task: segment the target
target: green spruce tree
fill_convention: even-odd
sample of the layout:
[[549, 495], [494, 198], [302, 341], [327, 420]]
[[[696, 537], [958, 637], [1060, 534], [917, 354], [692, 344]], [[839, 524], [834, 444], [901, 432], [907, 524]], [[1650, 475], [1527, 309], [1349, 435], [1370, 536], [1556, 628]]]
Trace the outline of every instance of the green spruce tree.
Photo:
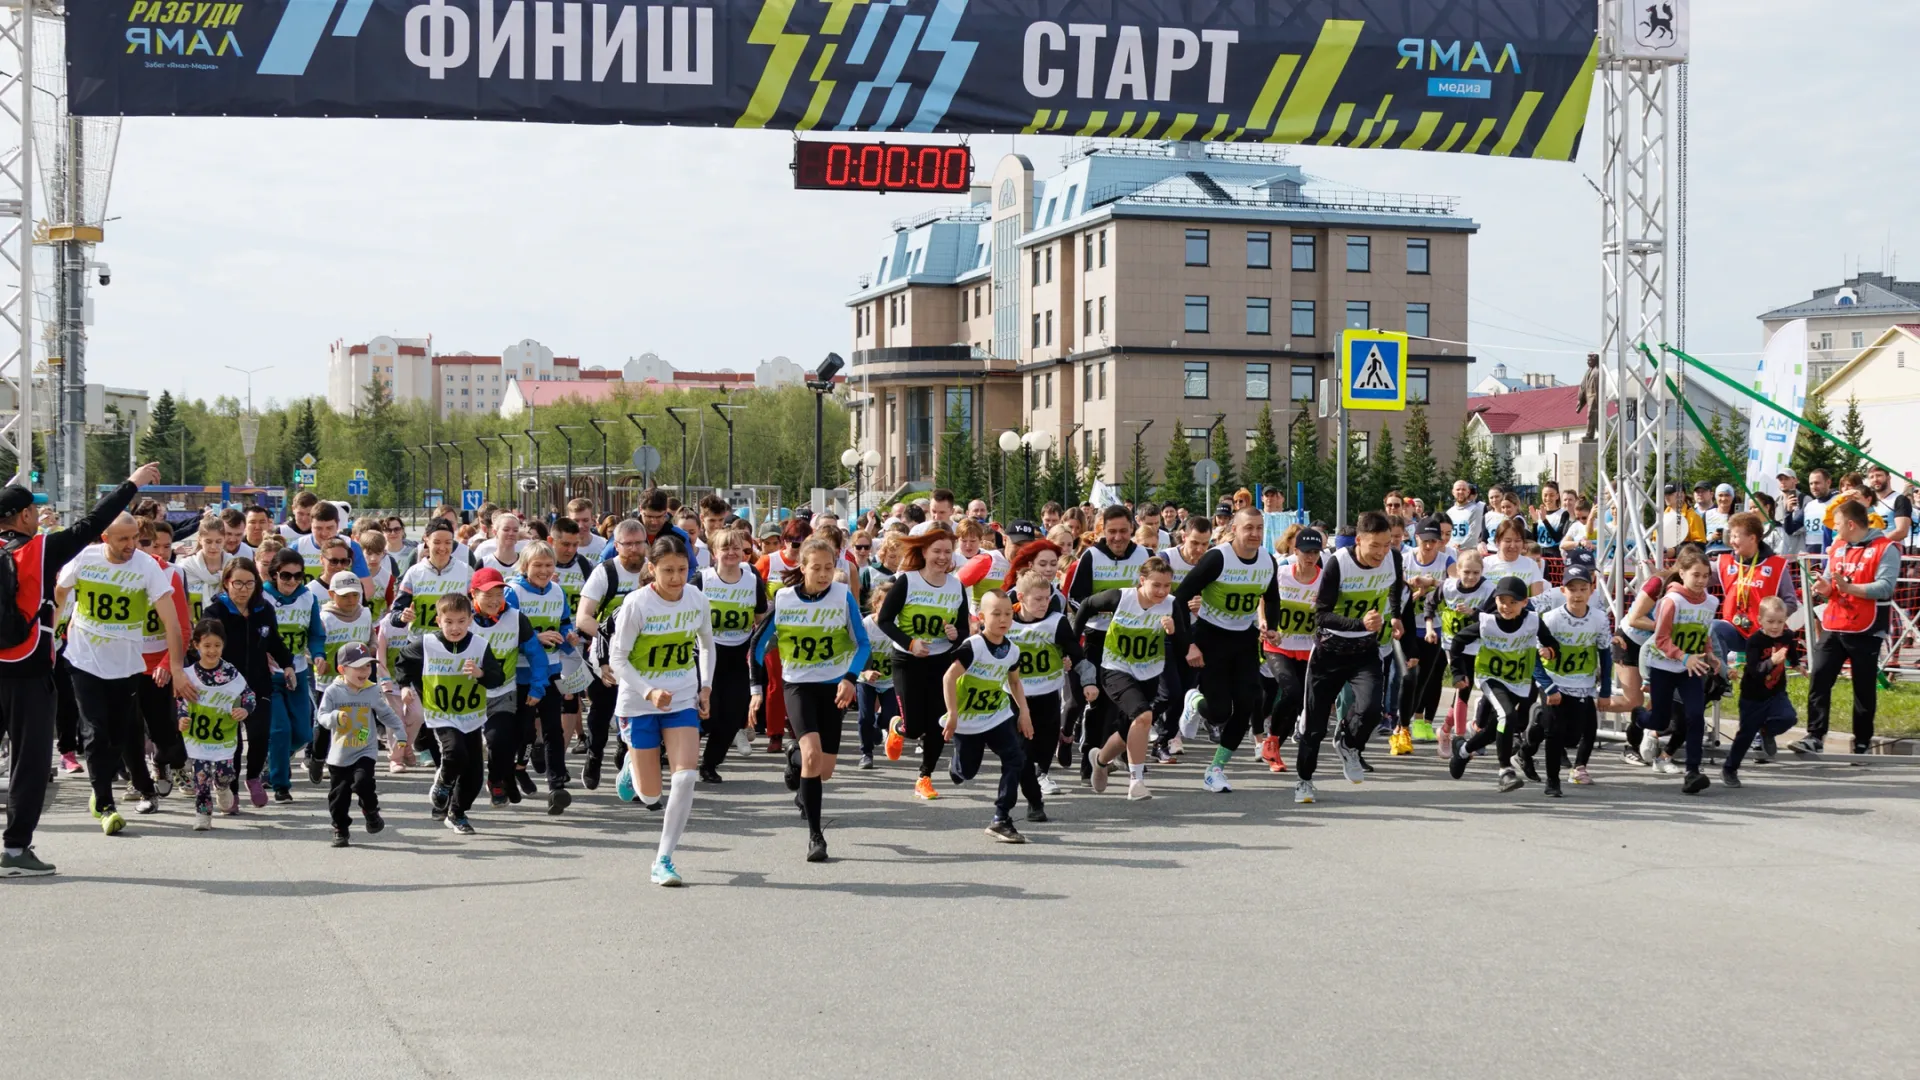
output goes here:
[[[1294, 484], [1304, 486], [1307, 509], [1312, 520], [1330, 521], [1334, 511], [1332, 467], [1322, 460], [1318, 425], [1308, 412], [1302, 421], [1293, 425], [1289, 445], [1289, 456]], [[1305, 402], [1301, 408], [1310, 408], [1311, 402]]]
[[1150, 499], [1154, 483], [1154, 474], [1147, 460], [1143, 443], [1135, 442], [1128, 452], [1130, 463], [1121, 483], [1123, 497], [1131, 504], [1135, 505]]
[[1443, 476], [1443, 486], [1450, 489], [1453, 482], [1462, 479], [1474, 484], [1484, 493], [1485, 459], [1481, 447], [1473, 435], [1472, 420], [1470, 415], [1462, 424], [1455, 441], [1450, 467], [1450, 480]]
[[1168, 507], [1181, 507], [1193, 512], [1201, 512], [1200, 506], [1201, 496], [1199, 487], [1193, 481], [1192, 470], [1194, 461], [1190, 444], [1183, 431], [1176, 428], [1168, 449], [1161, 473], [1161, 481], [1155, 492], [1155, 500]]
[[1366, 489], [1368, 498], [1363, 508], [1371, 510], [1383, 506], [1386, 492], [1400, 488], [1399, 464], [1390, 426], [1383, 423], [1378, 436], [1378, 445], [1371, 450], [1366, 476]]
[[1834, 449], [1842, 456], [1840, 460], [1843, 473], [1863, 471], [1870, 463], [1867, 456], [1872, 452], [1871, 440], [1867, 436], [1865, 426], [1859, 410], [1857, 396], [1850, 396], [1846, 412], [1842, 420], [1838, 433], [1843, 441], [1856, 449], [1850, 450], [1840, 447]]
[[1840, 476], [1840, 449], [1825, 436], [1816, 434], [1807, 424], [1812, 424], [1828, 431], [1834, 431], [1834, 419], [1822, 397], [1818, 393], [1808, 395], [1804, 407], [1804, 417], [1807, 423], [1800, 425], [1791, 461], [1791, 467], [1804, 484], [1810, 473], [1817, 468], [1825, 468], [1836, 481]]
[[954, 493], [956, 502], [963, 508], [968, 501], [978, 497], [981, 485], [973, 438], [968, 419], [960, 410], [956, 409], [950, 413], [940, 442], [934, 480], [935, 486], [949, 489]]
[[1256, 428], [1253, 446], [1247, 451], [1243, 479], [1249, 486], [1258, 485], [1263, 488], [1276, 486], [1284, 484], [1284, 466], [1274, 433], [1271, 404], [1263, 406]]
[[1399, 485], [1405, 495], [1420, 499], [1431, 512], [1438, 509], [1444, 502], [1438, 474], [1438, 465], [1435, 461], [1425, 405], [1420, 404], [1409, 405], [1405, 422], [1406, 450], [1399, 468]]
[[1211, 428], [1210, 456], [1219, 469], [1219, 474], [1212, 487], [1216, 502], [1241, 485], [1234, 466], [1232, 448], [1232, 438], [1228, 428], [1222, 423]]

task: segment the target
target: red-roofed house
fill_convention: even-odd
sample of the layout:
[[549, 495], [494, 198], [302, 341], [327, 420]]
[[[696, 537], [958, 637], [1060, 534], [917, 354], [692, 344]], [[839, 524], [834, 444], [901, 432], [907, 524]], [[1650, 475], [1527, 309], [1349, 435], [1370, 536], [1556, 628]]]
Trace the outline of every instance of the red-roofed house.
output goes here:
[[1495, 395], [1468, 398], [1472, 437], [1486, 450], [1502, 449], [1513, 463], [1513, 473], [1523, 485], [1535, 485], [1543, 474], [1550, 478], [1557, 474], [1557, 462], [1562, 446], [1580, 442], [1587, 430], [1586, 414], [1575, 409], [1580, 389], [1576, 386], [1557, 386], [1541, 389], [1512, 391]]
[[363, 344], [332, 343], [330, 355], [328, 401], [333, 410], [351, 415], [365, 405], [365, 389], [375, 378], [385, 382], [395, 402], [429, 401], [440, 417], [498, 411], [511, 379], [570, 381], [579, 378], [580, 360], [575, 357], [560, 357], [533, 339], [524, 339], [493, 356], [467, 353], [433, 354], [431, 337], [398, 339], [382, 336]]

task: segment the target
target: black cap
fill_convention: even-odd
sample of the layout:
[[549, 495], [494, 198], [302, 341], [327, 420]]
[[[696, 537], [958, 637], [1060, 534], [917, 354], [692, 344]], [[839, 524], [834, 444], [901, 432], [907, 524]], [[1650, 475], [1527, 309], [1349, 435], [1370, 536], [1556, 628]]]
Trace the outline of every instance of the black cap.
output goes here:
[[1293, 547], [1297, 550], [1312, 551], [1316, 552], [1322, 550], [1324, 546], [1324, 537], [1318, 530], [1311, 528], [1304, 528], [1293, 539]]
[[1592, 585], [1595, 581], [1596, 575], [1593, 567], [1583, 563], [1569, 563], [1565, 570], [1563, 577], [1563, 584], [1571, 584], [1575, 582], [1582, 582]]
[[1231, 516], [1234, 512], [1232, 503], [1227, 501], [1222, 501], [1216, 507], [1215, 512], [1215, 516]]
[[1017, 546], [1026, 544], [1041, 537], [1040, 531], [1033, 521], [1022, 519], [1011, 521], [1002, 531], [1008, 541]]
[[1500, 579], [1494, 587], [1492, 595], [1497, 598], [1504, 597], [1525, 602], [1529, 597], [1528, 586], [1517, 576], [1508, 575]]
[[35, 501], [34, 493], [28, 488], [20, 485], [9, 485], [0, 489], [0, 517], [11, 517], [34, 505]]
[[1702, 491], [1712, 491], [1714, 485], [1707, 481], [1703, 480], [1693, 485], [1693, 491], [1697, 492]]
[[1422, 521], [1417, 528], [1416, 533], [1417, 539], [1441, 539], [1445, 533], [1440, 524], [1436, 519], [1429, 518]]
[[1679, 485], [1672, 483], [1667, 483], [1664, 488], [1664, 494], [1668, 496], [1680, 494], [1682, 490]]

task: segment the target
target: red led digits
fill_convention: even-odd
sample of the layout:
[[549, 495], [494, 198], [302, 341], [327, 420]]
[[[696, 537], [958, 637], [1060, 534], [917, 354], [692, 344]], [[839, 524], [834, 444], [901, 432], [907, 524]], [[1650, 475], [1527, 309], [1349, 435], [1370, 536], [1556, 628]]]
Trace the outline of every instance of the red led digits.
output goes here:
[[970, 149], [964, 146], [837, 141], [796, 141], [792, 169], [797, 190], [854, 190], [888, 192], [963, 193], [969, 189], [972, 169]]

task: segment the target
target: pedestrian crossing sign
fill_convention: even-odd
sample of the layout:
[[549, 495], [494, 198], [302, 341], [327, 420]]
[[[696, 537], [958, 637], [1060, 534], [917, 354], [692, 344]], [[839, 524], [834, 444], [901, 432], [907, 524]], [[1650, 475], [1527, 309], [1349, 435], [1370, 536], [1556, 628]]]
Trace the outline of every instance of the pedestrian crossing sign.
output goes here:
[[1406, 387], [1405, 383], [1408, 336], [1404, 333], [1350, 329], [1343, 332], [1341, 342], [1341, 399], [1343, 407], [1352, 410], [1400, 411], [1406, 408]]

